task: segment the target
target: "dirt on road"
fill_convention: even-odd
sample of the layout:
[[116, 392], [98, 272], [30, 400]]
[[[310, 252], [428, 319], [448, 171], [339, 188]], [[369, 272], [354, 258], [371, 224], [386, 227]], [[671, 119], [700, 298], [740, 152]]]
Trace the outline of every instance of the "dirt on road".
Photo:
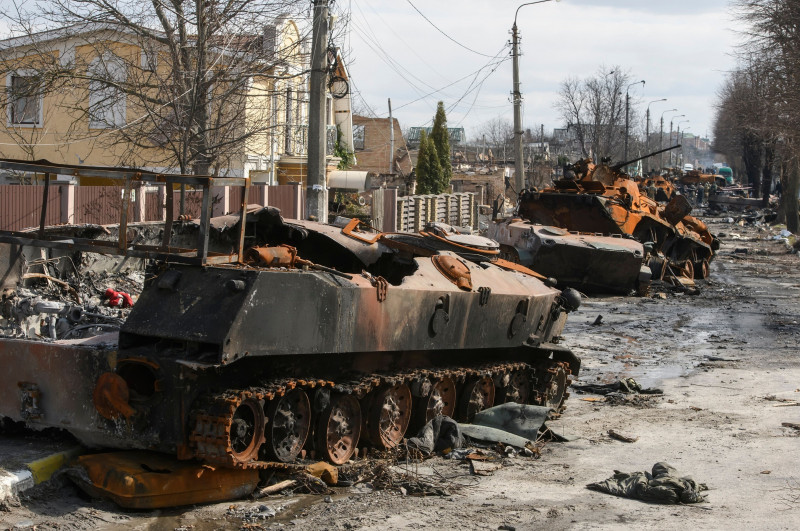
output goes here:
[[[531, 529], [545, 526], [549, 529], [683, 529], [796, 529], [800, 520], [800, 460], [796, 459], [800, 432], [782, 423], [800, 424], [800, 271], [800, 259], [783, 240], [772, 239], [778, 229], [725, 223], [721, 218], [707, 220], [723, 242], [709, 281], [699, 281], [700, 294], [688, 295], [656, 287], [649, 298], [596, 298], [585, 300], [580, 310], [570, 316], [563, 343], [584, 359], [579, 383], [608, 383], [631, 376], [645, 387], [660, 387], [664, 394], [609, 401], [573, 391], [564, 415], [549, 426], [575, 440], [547, 443], [540, 458], [510, 457], [489, 476], [474, 476], [468, 464], [437, 457], [411, 467], [414, 477], [427, 479], [442, 487], [448, 495], [420, 497], [404, 494], [399, 488], [372, 491], [364, 485], [334, 488], [334, 495], [287, 495], [155, 512], [123, 512], [109, 502], [86, 499], [66, 480], [39, 486], [0, 510], [2, 527], [34, 526], [38, 529], [274, 529], [288, 527], [319, 529]], [[706, 504], [660, 506], [586, 490], [586, 484], [610, 478], [614, 471], [648, 471], [661, 460], [709, 487]], [[612, 429], [639, 437], [634, 443], [620, 442], [607, 434]]]

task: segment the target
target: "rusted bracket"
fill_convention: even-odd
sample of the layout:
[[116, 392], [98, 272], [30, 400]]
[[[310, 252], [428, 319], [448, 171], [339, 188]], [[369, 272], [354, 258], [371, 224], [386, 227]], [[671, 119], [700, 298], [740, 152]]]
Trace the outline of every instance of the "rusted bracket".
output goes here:
[[491, 287], [479, 287], [477, 291], [480, 294], [479, 299], [479, 306], [485, 306], [488, 302], [491, 292]]
[[384, 277], [378, 276], [374, 278], [373, 284], [376, 288], [377, 292], [377, 298], [378, 302], [382, 302], [386, 300], [388, 292], [388, 282]]
[[362, 242], [369, 244], [373, 244], [377, 242], [383, 235], [382, 233], [378, 233], [375, 237], [371, 239], [363, 237], [358, 234], [354, 232], [358, 226], [361, 222], [357, 219], [352, 219], [342, 230], [342, 234]]

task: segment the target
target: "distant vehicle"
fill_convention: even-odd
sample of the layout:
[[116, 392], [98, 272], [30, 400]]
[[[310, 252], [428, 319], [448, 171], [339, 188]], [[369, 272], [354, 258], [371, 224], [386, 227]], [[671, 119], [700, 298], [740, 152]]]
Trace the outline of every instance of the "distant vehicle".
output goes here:
[[724, 178], [727, 185], [734, 185], [733, 177], [733, 173], [731, 167], [723, 166], [718, 169], [718, 174]]
[[684, 163], [683, 170], [685, 172], [692, 171], [694, 170], [694, 166], [692, 164], [688, 163], [686, 163], [685, 165]]

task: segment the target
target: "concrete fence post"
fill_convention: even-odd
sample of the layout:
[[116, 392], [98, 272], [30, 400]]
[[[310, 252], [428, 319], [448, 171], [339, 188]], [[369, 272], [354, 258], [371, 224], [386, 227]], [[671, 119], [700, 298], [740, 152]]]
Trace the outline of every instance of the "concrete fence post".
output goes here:
[[[289, 183], [292, 187], [292, 206], [291, 219], [304, 219], [303, 212], [303, 200], [301, 187], [301, 183], [295, 182]], [[324, 223], [328, 220], [317, 220]]]
[[158, 216], [160, 221], [166, 221], [166, 184], [157, 186]]
[[142, 222], [146, 220], [146, 215], [145, 211], [147, 187], [140, 182], [133, 184], [133, 222]]
[[423, 215], [423, 206], [424, 202], [422, 197], [414, 197], [414, 215], [413, 232], [418, 232], [422, 229]]
[[479, 221], [478, 210], [478, 204], [475, 194], [469, 194], [469, 201], [471, 220], [471, 226], [474, 232], [479, 230], [479, 226], [478, 219]]
[[66, 224], [75, 224], [75, 205], [76, 185], [69, 183], [60, 187], [61, 192], [60, 203], [60, 222]]

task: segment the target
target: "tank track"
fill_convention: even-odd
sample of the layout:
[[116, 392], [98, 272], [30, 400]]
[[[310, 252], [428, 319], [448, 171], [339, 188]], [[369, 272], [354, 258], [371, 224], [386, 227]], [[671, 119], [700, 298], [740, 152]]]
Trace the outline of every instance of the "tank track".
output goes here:
[[[551, 406], [556, 417], [564, 410], [564, 402], [569, 395], [568, 388], [571, 383], [569, 365], [564, 362], [544, 360], [540, 363], [510, 362], [478, 365], [473, 367], [456, 367], [417, 369], [386, 374], [371, 374], [338, 383], [328, 380], [313, 378], [280, 378], [242, 389], [226, 389], [197, 399], [190, 415], [189, 455], [210, 464], [231, 468], [254, 469], [303, 469], [303, 465], [271, 460], [259, 459], [259, 449], [267, 442], [264, 433], [268, 418], [258, 422], [259, 412], [267, 412], [270, 401], [278, 400], [297, 388], [306, 392], [322, 389], [341, 396], [351, 396], [363, 403], [379, 390], [404, 385], [412, 386], [421, 381], [442, 381], [448, 377], [458, 385], [488, 376], [497, 387], [508, 389], [508, 383], [512, 375], [527, 375], [530, 387], [521, 392], [528, 399], [521, 399], [520, 392], [504, 397], [504, 401], [524, 402]], [[253, 418], [240, 419], [236, 418], [240, 411], [253, 412]], [[422, 397], [414, 396], [415, 405]]]

